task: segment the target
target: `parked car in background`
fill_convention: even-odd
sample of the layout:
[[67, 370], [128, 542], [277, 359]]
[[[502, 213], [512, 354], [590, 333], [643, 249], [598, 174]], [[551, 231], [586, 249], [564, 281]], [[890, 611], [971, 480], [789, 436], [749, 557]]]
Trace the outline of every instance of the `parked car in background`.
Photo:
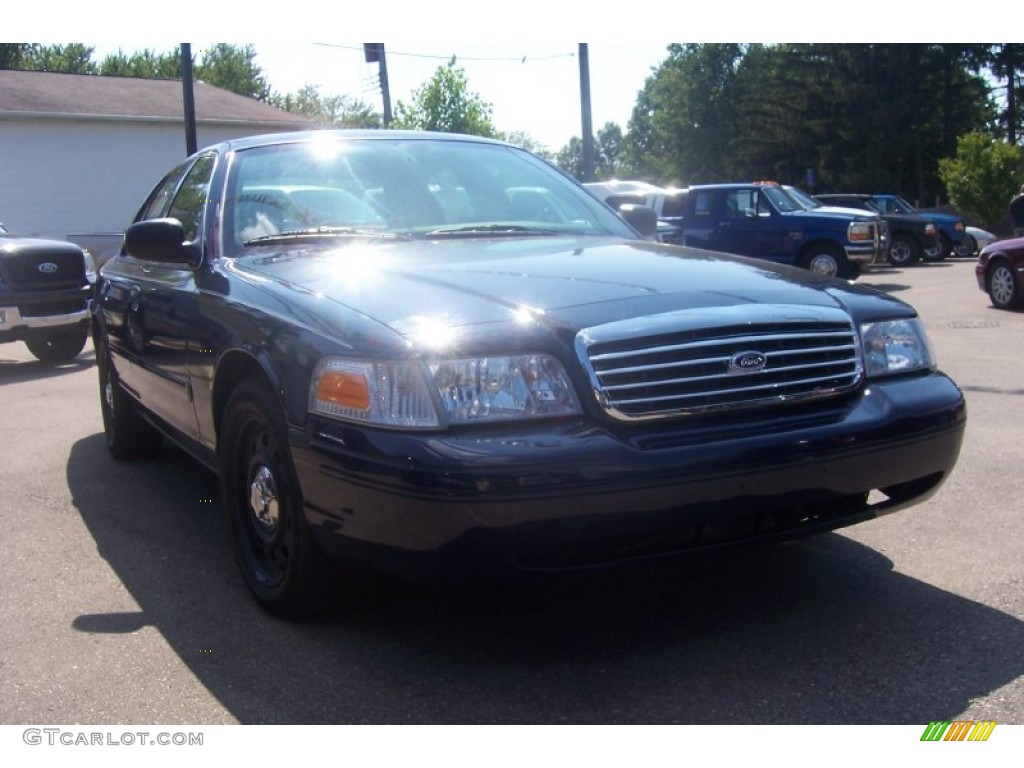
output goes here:
[[[244, 581], [256, 600], [279, 615], [302, 616], [315, 609], [327, 584], [346, 584], [327, 558], [366, 563], [404, 575], [427, 572], [482, 577], [585, 569], [829, 531], [901, 509], [932, 496], [956, 463], [967, 417], [962, 393], [937, 367], [922, 323], [911, 306], [870, 288], [765, 261], [650, 242], [577, 183], [524, 150], [494, 140], [420, 132], [319, 131], [240, 139], [204, 149], [170, 171], [145, 201], [118, 254], [101, 269], [92, 319], [99, 374], [99, 400], [108, 450], [120, 460], [150, 454], [168, 437], [219, 474], [229, 539]], [[564, 214], [556, 221], [518, 205], [538, 190]], [[322, 190], [300, 203], [288, 190]]]
[[[822, 203], [806, 192], [796, 187], [789, 185], [781, 185], [788, 195], [803, 208], [808, 211], [831, 212], [864, 216], [865, 209]], [[881, 215], [875, 214], [877, 227], [879, 235], [879, 247], [876, 252], [872, 265], [880, 264], [888, 261], [891, 240], [888, 223]]]
[[95, 276], [90, 257], [79, 247], [69, 242], [14, 235], [0, 224], [0, 343], [22, 341], [36, 358], [46, 363], [58, 363], [73, 359], [83, 350], [88, 338], [88, 304], [91, 281]]
[[987, 292], [993, 305], [1000, 309], [1018, 309], [1024, 307], [1024, 237], [995, 241], [981, 250], [975, 268], [976, 278], [980, 289]]
[[916, 214], [883, 211], [872, 195], [831, 193], [814, 196], [822, 203], [878, 212], [883, 216], [887, 224], [890, 239], [889, 243], [888, 260], [891, 265], [900, 267], [912, 264], [928, 254], [937, 254], [941, 245], [939, 230], [934, 221], [928, 217]]
[[870, 196], [874, 207], [884, 214], [894, 213], [922, 215], [934, 221], [939, 230], [940, 243], [936, 248], [926, 250], [922, 256], [927, 260], [934, 261], [943, 259], [951, 255], [966, 256], [970, 255], [965, 242], [965, 223], [962, 216], [934, 211], [920, 211], [900, 196], [892, 194], [874, 194]]
[[979, 254], [981, 250], [1000, 238], [996, 235], [981, 228], [970, 226], [965, 226], [965, 245], [962, 250], [965, 252], [969, 251], [969, 255], [974, 255]]
[[821, 275], [855, 279], [864, 267], [883, 259], [882, 220], [876, 213], [864, 211], [849, 212], [829, 211], [822, 208], [807, 210], [775, 182], [753, 182], [694, 185], [688, 188], [683, 200], [684, 242], [689, 246], [730, 253], [801, 267]]

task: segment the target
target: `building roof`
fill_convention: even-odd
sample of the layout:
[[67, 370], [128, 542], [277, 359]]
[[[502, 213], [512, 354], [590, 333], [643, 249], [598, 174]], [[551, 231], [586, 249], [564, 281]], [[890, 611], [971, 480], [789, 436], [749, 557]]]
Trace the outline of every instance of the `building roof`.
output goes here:
[[[12, 70], [0, 70], [0, 116], [62, 117], [183, 120], [182, 81]], [[199, 81], [194, 81], [194, 102], [197, 122], [233, 122], [282, 125], [292, 125], [298, 128], [312, 127], [312, 121], [261, 102]]]

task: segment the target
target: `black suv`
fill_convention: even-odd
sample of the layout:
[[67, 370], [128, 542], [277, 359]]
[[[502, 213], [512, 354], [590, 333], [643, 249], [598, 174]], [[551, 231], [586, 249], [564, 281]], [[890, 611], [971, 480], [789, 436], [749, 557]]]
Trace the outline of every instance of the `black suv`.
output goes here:
[[89, 258], [81, 248], [69, 242], [14, 236], [0, 224], [0, 342], [24, 341], [32, 354], [42, 362], [55, 363], [71, 360], [82, 351], [88, 338], [89, 321], [88, 304], [90, 293]]
[[929, 259], [929, 254], [935, 254], [941, 244], [939, 231], [934, 221], [924, 216], [910, 214], [882, 213], [872, 202], [872, 194], [821, 194], [814, 197], [824, 204], [861, 209], [881, 213], [889, 226], [890, 237], [889, 262], [894, 266], [905, 266], [913, 263], [922, 258]]

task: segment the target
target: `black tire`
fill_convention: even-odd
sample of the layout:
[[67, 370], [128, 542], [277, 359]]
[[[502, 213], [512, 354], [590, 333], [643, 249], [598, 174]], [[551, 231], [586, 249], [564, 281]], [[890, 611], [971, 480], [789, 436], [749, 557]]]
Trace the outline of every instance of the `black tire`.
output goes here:
[[974, 255], [979, 251], [976, 239], [971, 234], [965, 234], [964, 238], [956, 250], [956, 255], [959, 257], [970, 257]]
[[952, 251], [952, 245], [947, 235], [939, 233], [938, 243], [933, 249], [925, 249], [922, 255], [925, 261], [932, 262], [936, 262], [944, 260]]
[[1020, 308], [1024, 302], [1024, 297], [1018, 284], [1013, 270], [1006, 261], [999, 260], [994, 262], [989, 266], [986, 277], [986, 288], [993, 306], [1000, 309], [1013, 309]]
[[892, 238], [888, 260], [892, 266], [901, 267], [910, 265], [921, 259], [921, 249], [918, 243], [912, 238], [905, 235], [897, 235]]
[[107, 448], [114, 457], [120, 460], [128, 460], [152, 456], [162, 451], [163, 435], [140, 415], [135, 401], [124, 391], [104, 345], [100, 342], [97, 346], [97, 366], [99, 374], [99, 388], [101, 411]]
[[281, 617], [291, 619], [311, 618], [322, 610], [329, 577], [328, 561], [314, 542], [303, 512], [302, 497], [287, 438], [287, 430], [282, 406], [267, 384], [257, 379], [241, 383], [230, 397], [220, 429], [221, 489], [229, 537], [234, 555], [248, 589], [263, 607]]
[[31, 353], [39, 360], [46, 363], [55, 363], [68, 362], [78, 356], [84, 348], [88, 338], [88, 329], [83, 327], [75, 330], [54, 332], [45, 337], [38, 337], [26, 340], [26, 345]]
[[851, 270], [851, 264], [839, 247], [828, 243], [812, 244], [805, 250], [800, 261], [801, 266], [814, 274], [836, 277], [845, 277]]

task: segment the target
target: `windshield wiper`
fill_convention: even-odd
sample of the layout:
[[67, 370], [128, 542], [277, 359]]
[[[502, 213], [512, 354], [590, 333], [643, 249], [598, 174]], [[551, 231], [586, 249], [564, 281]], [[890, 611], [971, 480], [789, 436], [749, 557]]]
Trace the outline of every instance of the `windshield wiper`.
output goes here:
[[318, 239], [327, 239], [339, 237], [367, 237], [397, 239], [408, 239], [407, 235], [375, 229], [364, 229], [348, 227], [331, 227], [324, 226], [299, 230], [290, 230], [274, 234], [257, 237], [243, 242], [244, 246]]
[[454, 227], [436, 228], [421, 235], [427, 237], [471, 237], [483, 235], [488, 236], [511, 236], [532, 235], [541, 236], [565, 234], [562, 232], [549, 229], [519, 225], [500, 224], [473, 225]]

